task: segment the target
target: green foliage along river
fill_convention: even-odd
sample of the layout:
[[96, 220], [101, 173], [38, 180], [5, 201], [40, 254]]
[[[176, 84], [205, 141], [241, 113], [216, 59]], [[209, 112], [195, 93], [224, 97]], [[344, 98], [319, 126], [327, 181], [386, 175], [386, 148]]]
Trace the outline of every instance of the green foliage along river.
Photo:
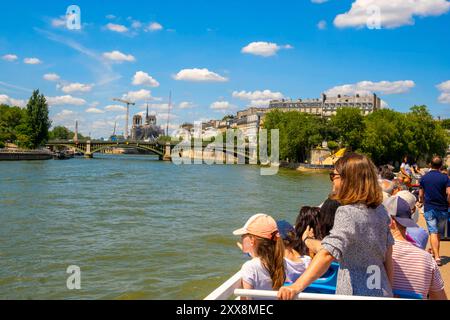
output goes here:
[[[176, 166], [171, 163], [160, 162], [149, 156], [116, 156], [96, 155], [95, 160], [77, 159], [66, 161], [0, 162], [0, 299], [202, 299], [225, 280], [237, 271], [245, 259], [235, 244], [238, 239], [231, 234], [233, 230], [243, 225], [249, 216], [261, 212], [294, 222], [300, 206], [320, 204], [326, 197], [330, 187], [328, 175], [301, 174], [283, 169], [276, 176], [260, 176], [258, 166], [220, 166], [192, 165]], [[69, 275], [65, 271], [70, 264], [81, 267], [81, 290], [68, 290], [65, 284]]]

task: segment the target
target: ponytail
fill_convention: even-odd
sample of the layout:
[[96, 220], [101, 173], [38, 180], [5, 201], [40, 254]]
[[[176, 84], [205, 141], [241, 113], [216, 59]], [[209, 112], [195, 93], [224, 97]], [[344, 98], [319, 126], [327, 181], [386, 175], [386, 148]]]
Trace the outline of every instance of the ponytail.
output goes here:
[[272, 288], [276, 290], [280, 289], [284, 284], [286, 278], [285, 273], [285, 267], [284, 260], [285, 248], [283, 240], [279, 237], [278, 232], [273, 235], [272, 240], [265, 239], [257, 237], [258, 241], [257, 254], [261, 260], [264, 266], [269, 273], [272, 280]]

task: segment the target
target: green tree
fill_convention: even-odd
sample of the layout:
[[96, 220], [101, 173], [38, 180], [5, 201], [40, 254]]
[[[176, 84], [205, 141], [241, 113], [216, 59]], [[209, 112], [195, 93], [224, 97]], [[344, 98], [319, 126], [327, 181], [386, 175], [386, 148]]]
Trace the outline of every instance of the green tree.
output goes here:
[[11, 107], [7, 105], [0, 105], [0, 141], [3, 147], [6, 142], [20, 144], [20, 139], [19, 141], [18, 135], [22, 132], [21, 128], [25, 126], [26, 118], [26, 110], [18, 107]]
[[413, 106], [410, 112], [406, 114], [406, 122], [408, 130], [410, 134], [408, 142], [408, 154], [416, 159], [428, 160], [435, 154], [444, 156], [449, 144], [447, 132], [441, 126], [439, 122], [435, 121], [425, 105]]
[[48, 116], [48, 105], [45, 98], [43, 94], [39, 94], [39, 90], [35, 90], [32, 95], [28, 102], [27, 107], [27, 124], [29, 128], [30, 142], [30, 147], [35, 148], [39, 147], [48, 140], [49, 134], [49, 129], [51, 126], [51, 122]]
[[279, 145], [280, 157], [282, 159], [289, 159], [290, 161], [303, 162], [307, 159], [310, 149], [323, 141], [323, 137], [321, 133], [321, 119], [305, 113], [301, 113], [296, 111], [282, 112], [278, 110], [274, 110], [267, 114], [264, 122], [264, 126], [269, 132], [269, 142], [270, 140], [270, 130], [275, 129], [279, 129], [280, 137]]
[[362, 141], [362, 134], [365, 130], [364, 118], [359, 108], [345, 107], [337, 109], [337, 114], [332, 117], [329, 126], [334, 130], [338, 137], [342, 146], [352, 148], [353, 150], [357, 150], [360, 148]]
[[393, 162], [397, 161], [401, 162], [402, 156], [408, 152], [408, 145], [407, 141], [413, 136], [408, 130], [406, 124], [406, 118], [404, 114], [388, 109], [382, 109], [371, 114], [365, 117], [364, 121], [366, 130], [360, 134], [362, 135], [361, 151], [371, 157], [376, 164], [384, 164], [393, 161]]
[[49, 132], [49, 139], [52, 140], [68, 140], [73, 138], [74, 134], [73, 132], [72, 132], [67, 128], [63, 126], [58, 126], [53, 129], [53, 130]]
[[450, 119], [446, 119], [442, 120], [441, 124], [442, 128], [447, 129], [445, 130], [450, 130]]

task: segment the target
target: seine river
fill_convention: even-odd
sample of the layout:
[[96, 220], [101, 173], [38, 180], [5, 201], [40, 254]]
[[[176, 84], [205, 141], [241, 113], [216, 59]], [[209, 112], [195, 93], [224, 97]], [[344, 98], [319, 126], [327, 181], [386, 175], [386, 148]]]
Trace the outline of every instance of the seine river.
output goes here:
[[[177, 165], [158, 161], [150, 156], [115, 156], [98, 155], [93, 159], [74, 159], [66, 161], [0, 162], [0, 299], [202, 299], [237, 271], [246, 259], [236, 246], [237, 238], [232, 235], [232, 231], [242, 226], [250, 215], [261, 212], [294, 222], [301, 205], [319, 205], [326, 197], [330, 188], [329, 178], [324, 174], [302, 174], [284, 169], [274, 176], [261, 176], [258, 166], [218, 165]], [[67, 269], [71, 264], [81, 268], [81, 290], [69, 290], [66, 285]]]

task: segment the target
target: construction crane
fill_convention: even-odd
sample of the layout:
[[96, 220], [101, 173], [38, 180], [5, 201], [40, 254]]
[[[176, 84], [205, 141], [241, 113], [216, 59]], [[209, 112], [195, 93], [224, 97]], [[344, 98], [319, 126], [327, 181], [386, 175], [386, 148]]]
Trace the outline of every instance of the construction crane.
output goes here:
[[113, 101], [119, 102], [127, 105], [126, 116], [125, 130], [124, 135], [124, 139], [127, 140], [128, 140], [128, 134], [129, 116], [129, 109], [130, 105], [134, 106], [135, 104], [135, 103], [130, 101], [118, 98], [113, 98]]

